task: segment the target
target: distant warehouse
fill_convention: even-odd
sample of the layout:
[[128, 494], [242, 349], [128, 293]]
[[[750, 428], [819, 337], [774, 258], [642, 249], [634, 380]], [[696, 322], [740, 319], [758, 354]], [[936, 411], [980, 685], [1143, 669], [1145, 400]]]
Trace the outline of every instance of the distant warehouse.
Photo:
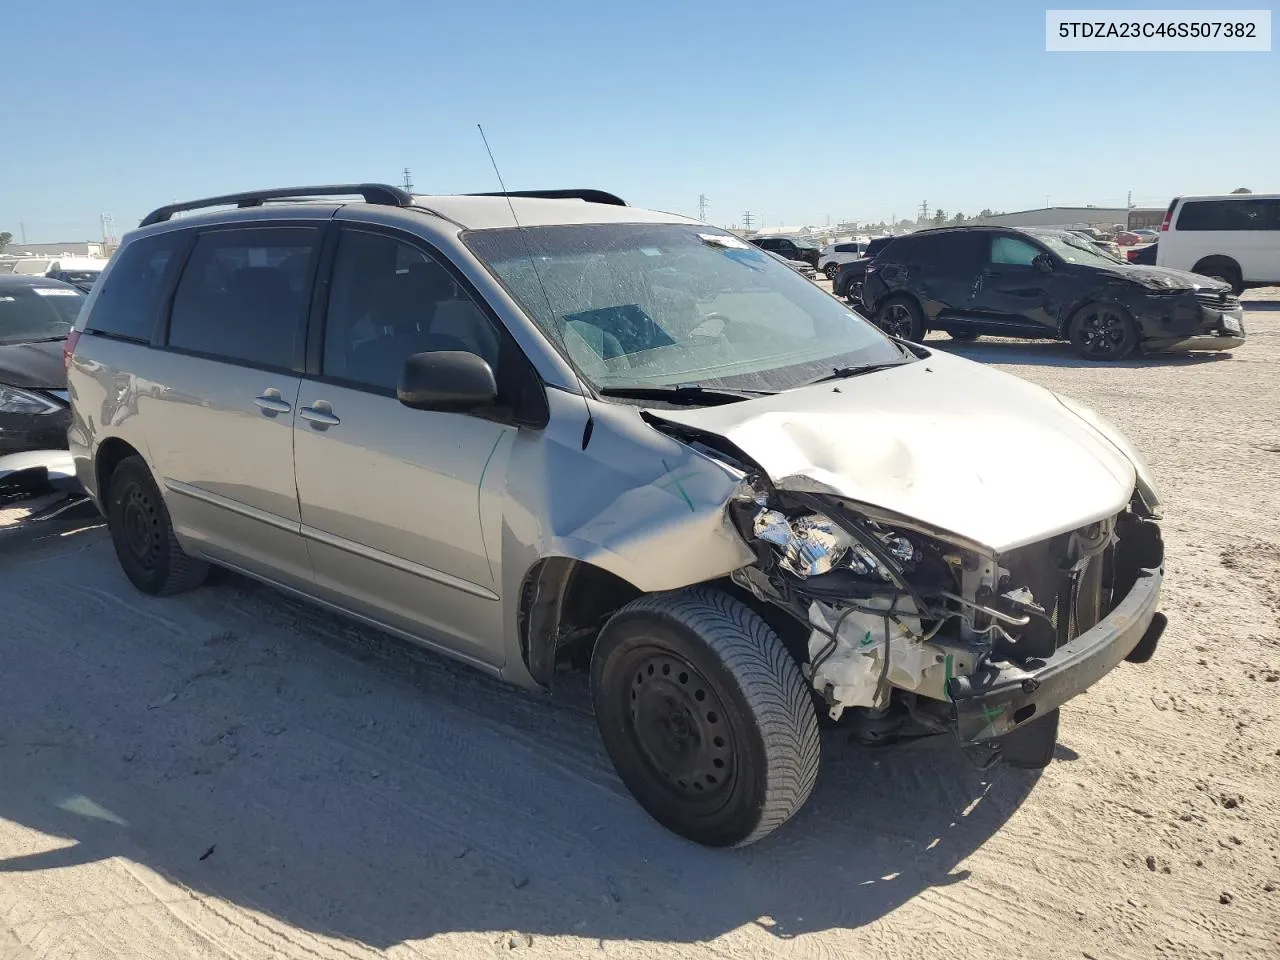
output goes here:
[[1164, 208], [1109, 208], [1093, 206], [1078, 207], [1049, 207], [994, 215], [969, 221], [973, 223], [997, 226], [1030, 227], [1058, 227], [1065, 228], [1090, 226], [1105, 229], [1120, 225], [1130, 229], [1159, 226], [1164, 213]]

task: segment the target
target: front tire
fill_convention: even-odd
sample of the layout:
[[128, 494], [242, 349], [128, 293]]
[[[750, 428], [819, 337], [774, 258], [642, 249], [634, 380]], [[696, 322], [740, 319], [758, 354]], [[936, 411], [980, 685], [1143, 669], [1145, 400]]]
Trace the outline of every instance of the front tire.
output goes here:
[[208, 564], [186, 554], [176, 539], [168, 512], [159, 490], [142, 458], [135, 455], [122, 460], [111, 475], [108, 485], [106, 510], [108, 527], [119, 562], [129, 580], [140, 591], [154, 595], [169, 595], [192, 589], [202, 584], [208, 575]]
[[704, 586], [640, 597], [617, 612], [603, 628], [592, 656], [592, 699], [602, 738], [620, 778], [650, 815], [675, 833], [709, 847], [744, 845], [757, 841], [784, 823], [804, 804], [813, 789], [819, 765], [818, 725], [812, 699], [801, 673], [776, 633], [751, 608], [725, 593]]
[[1069, 324], [1070, 340], [1078, 355], [1088, 360], [1101, 361], [1117, 361], [1127, 358], [1136, 350], [1140, 338], [1138, 328], [1132, 317], [1121, 307], [1112, 303], [1102, 302], [1087, 304], [1076, 311]]
[[834, 263], [830, 263], [823, 268], [823, 272], [827, 279], [833, 282], [835, 281], [839, 271], [839, 264]]

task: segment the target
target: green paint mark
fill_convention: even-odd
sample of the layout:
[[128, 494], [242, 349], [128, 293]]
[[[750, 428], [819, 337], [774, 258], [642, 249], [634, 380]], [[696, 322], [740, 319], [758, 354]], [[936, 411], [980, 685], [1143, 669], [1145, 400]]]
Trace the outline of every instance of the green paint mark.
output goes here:
[[954, 676], [954, 670], [953, 655], [947, 654], [944, 661], [944, 696], [949, 702], [952, 699], [949, 691], [949, 682]]
[[[490, 464], [502, 440], [506, 435], [506, 431], [501, 431], [497, 436], [482, 469], [477, 486], [477, 518], [481, 518], [481, 503], [484, 479]], [[491, 581], [495, 580], [491, 562], [486, 548], [486, 560], [489, 570]]]
[[871, 645], [873, 641], [872, 635], [869, 629], [865, 634], [863, 639], [859, 642], [861, 647], [865, 647]]
[[994, 721], [1002, 716], [1006, 711], [1006, 707], [1001, 707], [995, 710], [989, 709], [984, 703], [983, 708], [983, 718], [986, 722], [994, 727]]
[[686, 504], [687, 504], [691, 512], [696, 512], [695, 507], [691, 499], [680, 482], [681, 477], [673, 474], [665, 459], [662, 462], [671, 480]]

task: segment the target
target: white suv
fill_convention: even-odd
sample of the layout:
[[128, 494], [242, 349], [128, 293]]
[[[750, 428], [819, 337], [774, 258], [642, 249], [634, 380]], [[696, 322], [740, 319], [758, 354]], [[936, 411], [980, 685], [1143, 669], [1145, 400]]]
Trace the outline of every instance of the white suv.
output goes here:
[[1280, 194], [1239, 194], [1174, 198], [1164, 216], [1156, 253], [1156, 265], [1186, 270], [1227, 281], [1237, 295], [1246, 288], [1280, 284]]
[[817, 267], [830, 280], [834, 280], [842, 264], [849, 263], [864, 257], [869, 241], [864, 239], [830, 244], [824, 246], [821, 251]]

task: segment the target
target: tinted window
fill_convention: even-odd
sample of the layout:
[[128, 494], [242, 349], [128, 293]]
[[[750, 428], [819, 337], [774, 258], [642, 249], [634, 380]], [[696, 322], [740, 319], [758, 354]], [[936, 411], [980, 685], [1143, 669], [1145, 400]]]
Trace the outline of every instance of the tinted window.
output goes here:
[[171, 274], [177, 264], [177, 255], [190, 235], [180, 231], [136, 239], [123, 247], [102, 288], [87, 320], [86, 330], [145, 342], [150, 341]]
[[228, 360], [283, 369], [295, 367], [303, 353], [303, 316], [309, 292], [307, 281], [319, 229], [308, 227], [242, 229], [210, 232], [199, 235], [176, 289], [167, 343], [173, 347]]
[[350, 230], [343, 232], [335, 260], [326, 325], [322, 369], [324, 376], [393, 392], [406, 359], [414, 353], [445, 350], [473, 352], [486, 360], [497, 375], [500, 367], [500, 337], [487, 317], [445, 268], [418, 248], [387, 236]]
[[897, 238], [891, 238], [879, 253], [887, 259], [907, 263], [914, 262], [920, 255], [925, 242], [924, 238], [916, 236], [905, 236]]
[[1189, 201], [1184, 204], [1177, 218], [1176, 230], [1204, 231], [1280, 230], [1280, 199], [1249, 198], [1251, 199], [1207, 201]]
[[929, 243], [927, 252], [931, 262], [940, 266], [965, 271], [974, 269], [985, 252], [984, 235], [965, 232], [938, 235]]
[[1021, 265], [1030, 266], [1034, 260], [1042, 251], [1035, 245], [1019, 238], [1010, 236], [997, 236], [992, 239], [990, 259], [991, 263], [1007, 265]]
[[835, 252], [840, 253], [851, 253], [856, 254], [861, 252], [861, 248], [859, 244], [853, 243], [846, 243], [844, 244], [837, 244], [834, 249]]

